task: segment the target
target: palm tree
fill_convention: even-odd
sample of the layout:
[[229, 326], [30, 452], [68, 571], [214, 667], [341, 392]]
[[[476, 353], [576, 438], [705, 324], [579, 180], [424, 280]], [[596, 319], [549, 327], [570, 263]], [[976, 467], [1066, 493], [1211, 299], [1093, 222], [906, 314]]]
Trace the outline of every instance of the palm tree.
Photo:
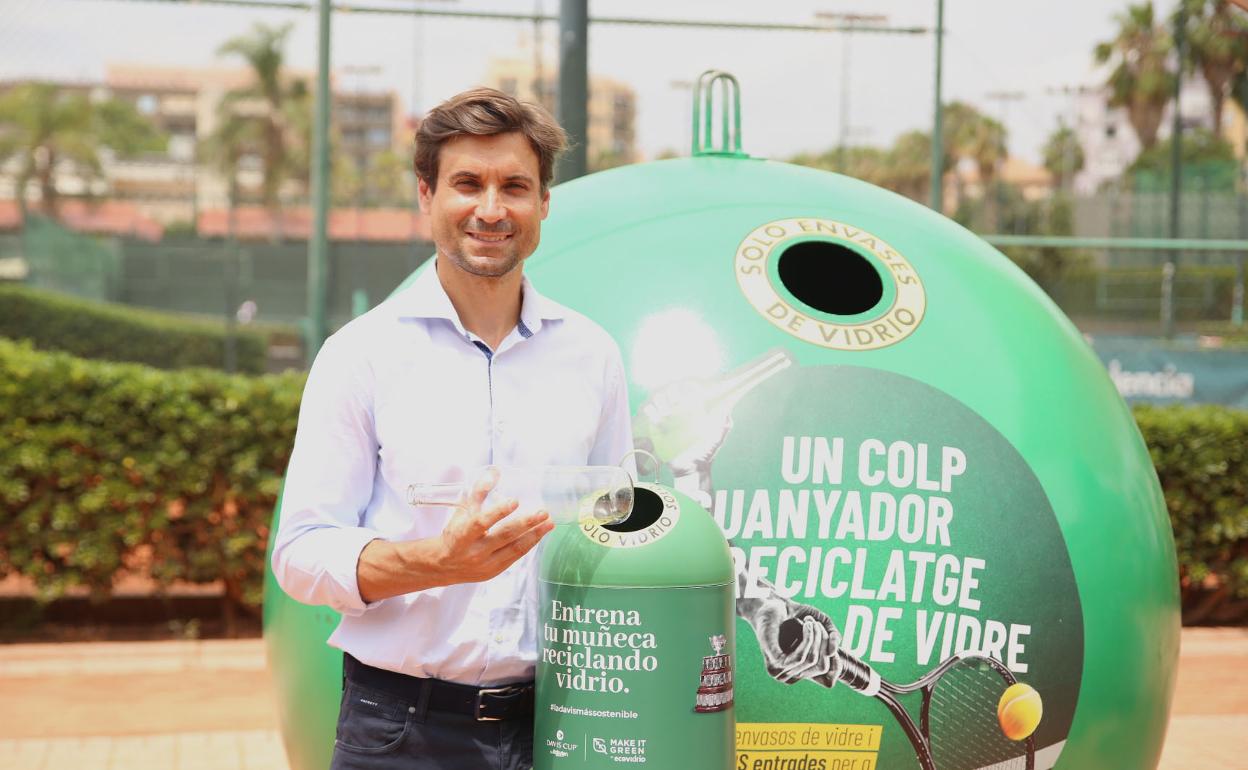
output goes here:
[[974, 162], [978, 171], [982, 187], [986, 194], [997, 174], [997, 168], [1006, 158], [1006, 131], [1001, 123], [985, 115], [964, 102], [953, 102], [944, 109], [946, 152], [954, 159], [967, 158]]
[[237, 172], [241, 158], [262, 141], [261, 126], [257, 121], [238, 118], [231, 106], [223, 101], [218, 107], [217, 127], [202, 143], [199, 150], [200, 157], [206, 160], [224, 176], [227, 184], [228, 233], [231, 238], [235, 235], [235, 210], [238, 203], [239, 191]]
[[[999, 168], [1007, 156], [1005, 127], [998, 121], [989, 117], [965, 102], [952, 102], [944, 108], [944, 147], [946, 168], [955, 168], [958, 161], [965, 159], [973, 162], [978, 172], [982, 209], [990, 222], [997, 223], [1001, 207], [997, 201], [996, 188]], [[957, 198], [963, 200], [960, 175], [954, 174], [955, 183], [959, 186]]]
[[931, 137], [925, 132], [914, 130], [900, 135], [889, 150], [885, 158], [885, 166], [880, 184], [901, 194], [916, 200], [923, 200], [927, 194], [931, 175], [931, 164], [930, 159]]
[[1233, 79], [1248, 68], [1248, 21], [1243, 13], [1235, 12], [1227, 0], [1183, 0], [1183, 8], [1186, 12], [1187, 57], [1190, 65], [1199, 69], [1209, 91], [1213, 110], [1213, 131], [1220, 132], [1224, 102]]
[[261, 197], [275, 223], [280, 221], [280, 191], [284, 182], [292, 178], [305, 178], [307, 173], [310, 129], [310, 95], [303, 79], [289, 78], [284, 71], [284, 47], [292, 27], [291, 23], [276, 28], [257, 22], [249, 35], [232, 38], [219, 47], [218, 56], [236, 55], [244, 59], [251, 69], [254, 79], [250, 85], [227, 92], [218, 107], [219, 126], [207, 143], [208, 154], [232, 181], [239, 158], [253, 153], [260, 156], [262, 170]]
[[878, 147], [864, 146], [849, 146], [842, 148], [832, 148], [819, 153], [803, 152], [789, 158], [787, 162], [828, 171], [840, 172], [846, 175], [876, 184], [880, 184], [887, 151]]
[[1248, 68], [1234, 76], [1231, 82], [1229, 92], [1229, 96], [1237, 105], [1242, 112], [1248, 114]]
[[1145, 151], [1154, 145], [1165, 108], [1172, 94], [1175, 74], [1170, 70], [1167, 60], [1173, 43], [1170, 33], [1156, 22], [1152, 1], [1128, 7], [1126, 12], [1116, 16], [1118, 31], [1114, 39], [1100, 43], [1093, 50], [1098, 64], [1114, 64], [1107, 83], [1109, 91], [1108, 106], [1125, 108], [1130, 123]]
[[1076, 133], [1059, 118], [1058, 128], [1049, 136], [1043, 149], [1043, 165], [1059, 182], [1059, 186], [1064, 190], [1068, 188], [1075, 175], [1085, 167], [1085, 155]]
[[158, 129], [129, 103], [117, 99], [91, 100], [85, 94], [68, 92], [55, 85], [46, 83], [27, 83], [15, 87], [0, 95], [0, 164], [16, 158], [19, 167], [14, 181], [18, 204], [24, 215], [26, 210], [26, 188], [32, 180], [37, 180], [43, 213], [53, 218], [57, 216], [59, 193], [56, 183], [56, 172], [67, 164], [89, 181], [102, 177], [101, 151], [107, 148], [120, 157], [162, 148], [164, 139]]

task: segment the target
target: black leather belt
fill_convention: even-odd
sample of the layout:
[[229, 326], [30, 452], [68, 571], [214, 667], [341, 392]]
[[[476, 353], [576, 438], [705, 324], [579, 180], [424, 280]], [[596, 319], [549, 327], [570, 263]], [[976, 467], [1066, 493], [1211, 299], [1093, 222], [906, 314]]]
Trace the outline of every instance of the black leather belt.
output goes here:
[[347, 681], [415, 703], [425, 702], [430, 710], [470, 716], [479, 721], [498, 721], [528, 717], [534, 713], [534, 683], [526, 682], [503, 686], [482, 688], [429, 678], [421, 678], [374, 667], [359, 661], [349, 654], [344, 652], [344, 676]]

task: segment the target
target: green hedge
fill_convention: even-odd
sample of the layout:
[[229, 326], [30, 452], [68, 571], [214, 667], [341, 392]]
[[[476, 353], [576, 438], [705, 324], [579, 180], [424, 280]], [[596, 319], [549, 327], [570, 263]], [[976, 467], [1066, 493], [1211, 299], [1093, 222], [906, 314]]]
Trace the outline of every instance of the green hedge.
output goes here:
[[[0, 285], [0, 337], [28, 339], [41, 349], [60, 350], [85, 358], [135, 362], [166, 369], [201, 367], [222, 368], [224, 359], [226, 340], [223, 324], [185, 318], [169, 314], [97, 302], [16, 285]], [[249, 330], [238, 330], [235, 334], [237, 371], [259, 374], [265, 370], [267, 350], [265, 335]]]
[[34, 350], [29, 344], [0, 339], [0, 576], [16, 571], [33, 579], [43, 598], [53, 598], [80, 584], [105, 594], [119, 568], [147, 571], [163, 586], [177, 580], [200, 582], [223, 581], [230, 604], [251, 607], [259, 603], [267, 531], [292, 444], [303, 375], [235, 376], [205, 369], [164, 371], [133, 364], [101, 362]]
[[[268, 528], [293, 439], [302, 384], [302, 374], [254, 377], [197, 369], [168, 372], [137, 365], [89, 361], [0, 339], [0, 577], [16, 571], [32, 578], [45, 598], [55, 597], [71, 586], [85, 585], [105, 594], [120, 567], [149, 571], [159, 583], [224, 581], [230, 603], [249, 608], [259, 603]], [[1226, 620], [1244, 608], [1248, 593], [1248, 412], [1212, 407], [1138, 407], [1136, 415], [1159, 472], [1175, 530], [1187, 621]]]
[[1212, 406], [1188, 407], [1160, 407], [1140, 406], [1135, 409], [1136, 420], [1146, 440], [1164, 492], [1175, 536], [1182, 582], [1185, 622], [1228, 621], [1243, 618], [1248, 608], [1248, 538], [1248, 412]]

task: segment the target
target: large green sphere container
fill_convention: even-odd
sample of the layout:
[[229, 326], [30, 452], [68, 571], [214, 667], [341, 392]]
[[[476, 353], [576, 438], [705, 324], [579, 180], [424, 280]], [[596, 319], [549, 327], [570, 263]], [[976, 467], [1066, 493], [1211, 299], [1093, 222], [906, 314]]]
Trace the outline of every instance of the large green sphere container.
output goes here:
[[[542, 292], [596, 319], [619, 341], [628, 371], [637, 442], [662, 460], [664, 478], [709, 509], [730, 541], [741, 590], [736, 606], [736, 746], [738, 767], [940, 768], [994, 764], [946, 757], [947, 746], [973, 742], [958, 731], [997, 730], [996, 691], [957, 715], [942, 683], [887, 699], [885, 683], [908, 684], [967, 654], [978, 655], [988, 679], [1023, 682], [1022, 721], [1044, 709], [1033, 735], [1017, 743], [1010, 767], [1133, 770], [1156, 767], [1166, 728], [1179, 642], [1177, 568], [1169, 522], [1152, 464], [1128, 409], [1080, 334], [1043, 292], [1005, 257], [973, 234], [914, 201], [847, 177], [728, 152], [628, 166], [556, 186], [540, 246], [525, 270]], [[301, 607], [282, 595], [269, 577], [265, 608], [266, 634], [287, 751], [296, 770], [328, 767], [340, 688], [341, 656], [323, 644], [337, 618], [329, 610]], [[832, 672], [793, 677], [781, 673], [808, 637], [787, 620], [812, 617], [834, 628], [839, 647]]]
[[[1018, 267], [975, 235], [915, 202], [845, 176], [728, 154], [628, 166], [559, 186], [539, 249], [526, 271], [545, 293], [594, 317], [620, 342], [630, 376], [637, 442], [684, 470], [691, 456], [714, 452], [699, 480], [707, 504], [733, 544], [738, 571], [787, 598], [794, 613], [807, 606], [826, 614], [840, 630], [842, 647], [893, 683], [911, 683], [959, 652], [987, 653], [1040, 695], [1044, 713], [1032, 740], [1033, 768], [1154, 768], [1165, 736], [1179, 641], [1177, 569], [1169, 521], [1151, 460], [1129, 411], [1080, 333]], [[793, 755], [856, 767], [920, 768], [915, 748], [885, 704], [848, 686], [807, 680], [785, 685], [770, 675], [763, 647], [744, 615], [737, 632], [737, 749], [742, 768]], [[819, 735], [811, 726], [845, 727], [855, 751]], [[921, 722], [922, 694], [897, 698]], [[974, 766], [935, 756], [935, 767]]]
[[689, 770], [728, 770], [734, 765], [733, 698], [733, 565], [729, 549], [713, 518], [692, 499], [662, 486], [640, 483], [635, 489], [634, 513], [624, 522], [606, 526], [591, 522], [557, 528], [542, 545], [539, 585], [539, 640], [534, 747], [534, 770], [617, 768], [621, 763]]

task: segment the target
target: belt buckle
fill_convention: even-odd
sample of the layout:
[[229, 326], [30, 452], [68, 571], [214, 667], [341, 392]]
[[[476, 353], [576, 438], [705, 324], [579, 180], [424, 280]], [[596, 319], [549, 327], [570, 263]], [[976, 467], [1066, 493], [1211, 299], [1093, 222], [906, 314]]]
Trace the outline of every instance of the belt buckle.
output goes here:
[[497, 695], [517, 692], [520, 688], [511, 685], [507, 686], [494, 688], [485, 688], [478, 690], [476, 695], [474, 713], [476, 721], [502, 721], [503, 717], [491, 716], [483, 716], [481, 712], [485, 705], [482, 700], [484, 695]]

